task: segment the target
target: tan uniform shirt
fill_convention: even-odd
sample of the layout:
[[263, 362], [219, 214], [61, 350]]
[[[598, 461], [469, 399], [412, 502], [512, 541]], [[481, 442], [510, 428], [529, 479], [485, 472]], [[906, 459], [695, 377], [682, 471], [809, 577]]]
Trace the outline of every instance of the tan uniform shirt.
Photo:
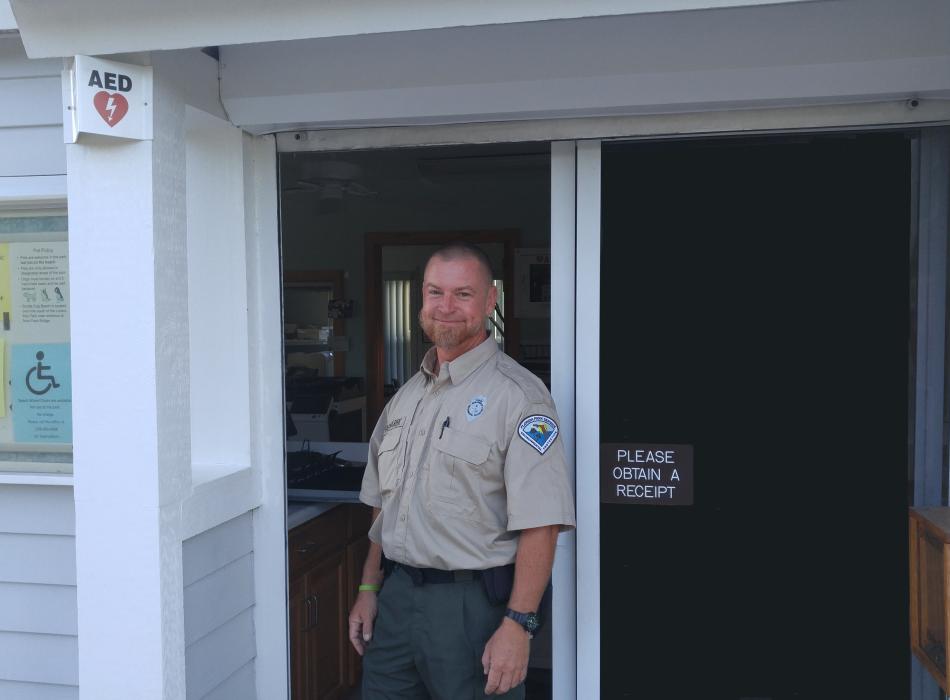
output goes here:
[[426, 355], [422, 367], [388, 403], [372, 435], [360, 501], [383, 510], [368, 534], [391, 560], [414, 566], [447, 570], [482, 569], [508, 564], [515, 560], [518, 530], [554, 524], [566, 529], [575, 525], [573, 496], [552, 398], [542, 382], [506, 355], [491, 338], [451, 362], [442, 364], [435, 376], [435, 348]]

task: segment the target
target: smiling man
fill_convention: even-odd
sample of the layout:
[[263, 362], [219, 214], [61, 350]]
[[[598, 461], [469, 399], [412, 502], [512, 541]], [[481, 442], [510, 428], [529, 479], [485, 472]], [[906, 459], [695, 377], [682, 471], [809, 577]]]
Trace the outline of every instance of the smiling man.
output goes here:
[[539, 624], [537, 610], [550, 577], [558, 532], [574, 527], [573, 499], [553, 400], [543, 383], [502, 352], [486, 332], [486, 320], [494, 308], [497, 295], [487, 257], [475, 246], [459, 242], [439, 249], [425, 267], [420, 324], [434, 345], [424, 358], [421, 368], [388, 403], [373, 433], [360, 499], [375, 509], [371, 541], [358, 596], [349, 617], [349, 638], [363, 658], [363, 700], [398, 698], [433, 698], [440, 700], [494, 696], [522, 699], [531, 639]]

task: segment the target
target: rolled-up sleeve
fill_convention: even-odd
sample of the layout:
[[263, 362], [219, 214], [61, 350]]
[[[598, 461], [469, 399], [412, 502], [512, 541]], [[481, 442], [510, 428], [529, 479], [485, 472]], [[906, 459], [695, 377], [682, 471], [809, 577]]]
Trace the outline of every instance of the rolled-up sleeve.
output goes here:
[[504, 476], [507, 494], [508, 520], [507, 527], [510, 532], [543, 526], [558, 525], [562, 531], [573, 529], [575, 524], [573, 484], [569, 474], [559, 420], [553, 405], [548, 403], [528, 403], [518, 414], [505, 459]]
[[377, 460], [379, 447], [387, 421], [387, 411], [384, 409], [374, 429], [369, 442], [367, 463], [362, 482], [359, 499], [364, 504], [376, 508], [382, 507]]

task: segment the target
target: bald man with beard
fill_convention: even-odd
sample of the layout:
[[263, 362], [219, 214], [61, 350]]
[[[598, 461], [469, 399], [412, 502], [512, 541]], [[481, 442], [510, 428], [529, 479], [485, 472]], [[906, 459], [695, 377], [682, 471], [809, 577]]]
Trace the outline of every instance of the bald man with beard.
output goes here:
[[362, 700], [401, 698], [452, 700], [487, 697], [523, 698], [531, 639], [539, 624], [537, 610], [550, 578], [558, 532], [575, 527], [573, 499], [554, 403], [542, 382], [502, 352], [486, 331], [486, 320], [494, 310], [497, 296], [489, 261], [481, 250], [463, 242], [441, 248], [431, 256], [425, 268], [420, 325], [433, 344], [417, 373], [390, 399], [372, 435], [360, 500], [375, 509], [369, 548], [358, 596], [349, 616], [349, 638], [363, 658]]

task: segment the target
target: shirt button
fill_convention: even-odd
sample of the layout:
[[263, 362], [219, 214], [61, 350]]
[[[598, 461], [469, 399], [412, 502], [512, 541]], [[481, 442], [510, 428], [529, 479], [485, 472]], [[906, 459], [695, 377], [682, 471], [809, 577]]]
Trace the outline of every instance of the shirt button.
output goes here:
[[425, 434], [425, 429], [420, 429], [418, 432], [418, 433], [420, 436]]
[[400, 516], [400, 520], [403, 521], [405, 521], [407, 518], [408, 517], [404, 514]]

